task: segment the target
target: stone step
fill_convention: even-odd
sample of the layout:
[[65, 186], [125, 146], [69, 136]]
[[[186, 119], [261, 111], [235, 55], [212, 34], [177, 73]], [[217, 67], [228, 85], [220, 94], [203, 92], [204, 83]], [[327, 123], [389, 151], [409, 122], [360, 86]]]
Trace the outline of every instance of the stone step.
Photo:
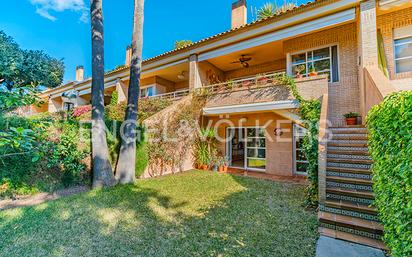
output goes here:
[[386, 251], [389, 249], [386, 246], [382, 241], [368, 238], [341, 231], [337, 231], [332, 229], [321, 227], [320, 226], [319, 231], [321, 235], [337, 239], [355, 243], [360, 244], [379, 249]]
[[[318, 214], [318, 219], [321, 223], [325, 223], [329, 225], [336, 226], [342, 228], [346, 228], [350, 230], [355, 230], [372, 234], [372, 236], [365, 236], [371, 238], [378, 239], [382, 236], [383, 232], [383, 225], [375, 221], [366, 220], [354, 217], [347, 216], [343, 215], [319, 211]], [[338, 230], [340, 229], [335, 229]]]

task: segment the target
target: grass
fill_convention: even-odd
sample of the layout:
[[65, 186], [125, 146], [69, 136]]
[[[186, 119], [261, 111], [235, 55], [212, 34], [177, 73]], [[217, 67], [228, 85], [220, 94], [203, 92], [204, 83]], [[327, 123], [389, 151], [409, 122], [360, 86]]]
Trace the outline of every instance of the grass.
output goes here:
[[305, 211], [303, 207], [304, 191], [302, 186], [199, 171], [192, 171], [187, 173], [148, 180], [140, 180], [134, 185], [120, 186], [107, 190], [99, 190], [66, 198], [32, 207], [9, 210], [0, 212], [0, 256], [161, 256], [314, 256], [317, 236], [317, 220], [314, 212]]

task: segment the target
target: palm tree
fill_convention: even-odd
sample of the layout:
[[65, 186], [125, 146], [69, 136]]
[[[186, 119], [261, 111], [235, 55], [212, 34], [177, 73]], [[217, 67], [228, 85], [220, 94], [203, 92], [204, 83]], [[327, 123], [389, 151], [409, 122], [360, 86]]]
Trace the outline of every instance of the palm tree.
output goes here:
[[91, 8], [90, 6], [91, 18], [92, 46], [92, 151], [93, 173], [93, 187], [103, 187], [115, 185], [115, 181], [111, 165], [109, 159], [109, 153], [106, 139], [106, 135], [104, 119], [104, 47], [103, 24], [102, 0], [91, 0]]
[[135, 181], [136, 146], [136, 135], [138, 112], [138, 102], [140, 87], [140, 81], [142, 62], [143, 34], [144, 10], [144, 0], [134, 0], [134, 7], [133, 29], [132, 42], [132, 57], [130, 69], [130, 80], [128, 92], [128, 99], [125, 117], [125, 124], [123, 132], [119, 158], [116, 173], [116, 177], [121, 184], [131, 183]]
[[258, 10], [257, 15], [258, 20], [259, 20], [263, 19], [268, 18], [274, 15], [276, 11], [276, 6], [272, 3], [266, 3]]

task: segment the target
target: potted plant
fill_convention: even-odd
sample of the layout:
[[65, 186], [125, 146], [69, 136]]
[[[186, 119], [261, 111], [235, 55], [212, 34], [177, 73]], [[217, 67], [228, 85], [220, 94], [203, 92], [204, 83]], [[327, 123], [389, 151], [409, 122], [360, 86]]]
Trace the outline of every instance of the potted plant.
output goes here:
[[265, 75], [266, 74], [258, 74], [257, 77], [257, 81], [259, 85], [265, 85], [267, 83], [268, 79]]
[[299, 78], [303, 78], [303, 75], [300, 73], [305, 70], [306, 66], [305, 68], [305, 65], [301, 64], [303, 65], [300, 65], [296, 66], [295, 70], [296, 72], [296, 78], [301, 79]]
[[345, 118], [347, 126], [348, 125], [357, 125], [357, 119], [359, 115], [359, 114], [354, 112], [350, 112], [343, 115]]
[[319, 75], [318, 74], [315, 68], [314, 67], [310, 68], [309, 72], [310, 70], [309, 75], [310, 77], [315, 76]]
[[229, 157], [225, 156], [227, 157], [224, 157], [223, 166], [223, 171], [226, 172], [228, 171], [229, 161]]

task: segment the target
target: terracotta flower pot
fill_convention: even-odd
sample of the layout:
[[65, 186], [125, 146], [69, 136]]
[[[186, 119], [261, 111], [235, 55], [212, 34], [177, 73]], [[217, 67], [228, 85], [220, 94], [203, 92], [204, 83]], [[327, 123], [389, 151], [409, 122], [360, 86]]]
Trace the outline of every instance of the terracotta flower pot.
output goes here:
[[319, 74], [316, 72], [310, 72], [309, 75], [311, 77], [316, 76]]
[[349, 125], [357, 125], [357, 117], [352, 117], [354, 118], [346, 118], [346, 124]]
[[303, 78], [303, 75], [302, 74], [298, 74], [297, 73], [296, 78], [299, 79]]
[[218, 170], [219, 172], [223, 172], [224, 171], [224, 167], [223, 166], [219, 166]]
[[201, 164], [201, 169], [204, 170], [208, 170], [208, 166], [204, 164], [202, 166]]
[[226, 172], [228, 171], [228, 166], [224, 165], [226, 166], [223, 166], [223, 171]]

